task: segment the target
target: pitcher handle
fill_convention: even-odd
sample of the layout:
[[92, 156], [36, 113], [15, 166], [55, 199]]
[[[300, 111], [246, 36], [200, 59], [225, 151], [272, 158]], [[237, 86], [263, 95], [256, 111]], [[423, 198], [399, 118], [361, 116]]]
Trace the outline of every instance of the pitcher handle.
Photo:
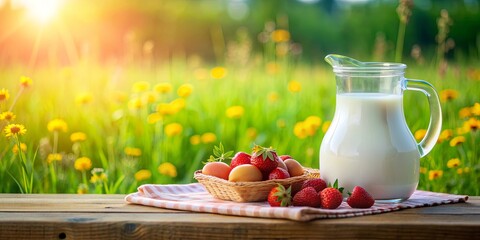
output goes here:
[[417, 144], [419, 152], [421, 157], [423, 157], [429, 153], [432, 149], [436, 143], [440, 134], [441, 130], [442, 122], [442, 117], [441, 108], [439, 100], [438, 95], [433, 86], [429, 83], [423, 80], [405, 79], [405, 89], [408, 90], [418, 91], [422, 92], [427, 96], [430, 110], [430, 119], [427, 131], [423, 139]]

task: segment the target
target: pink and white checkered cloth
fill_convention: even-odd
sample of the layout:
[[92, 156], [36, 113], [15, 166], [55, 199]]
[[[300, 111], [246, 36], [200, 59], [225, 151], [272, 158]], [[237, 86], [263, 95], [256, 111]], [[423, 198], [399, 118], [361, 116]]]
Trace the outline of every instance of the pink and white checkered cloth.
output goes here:
[[367, 209], [355, 209], [348, 206], [345, 201], [338, 209], [331, 210], [307, 207], [270, 207], [267, 202], [256, 202], [240, 203], [216, 199], [212, 197], [200, 183], [193, 183], [191, 184], [159, 185], [149, 184], [143, 185], [138, 188], [138, 192], [127, 195], [125, 199], [128, 203], [171, 209], [200, 212], [253, 217], [289, 219], [299, 221], [307, 221], [315, 219], [328, 218], [340, 218], [376, 214], [394, 211], [407, 208], [425, 207], [451, 203], [464, 202], [468, 200], [468, 196], [456, 195], [424, 191], [417, 190], [409, 199], [403, 202], [394, 204], [383, 204], [375, 203], [375, 205]]

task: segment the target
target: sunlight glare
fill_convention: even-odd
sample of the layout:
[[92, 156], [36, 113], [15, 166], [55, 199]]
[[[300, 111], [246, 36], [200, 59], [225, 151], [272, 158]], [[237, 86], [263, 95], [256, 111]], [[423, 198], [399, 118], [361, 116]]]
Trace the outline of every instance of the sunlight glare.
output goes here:
[[40, 21], [41, 23], [45, 23], [52, 19], [57, 13], [59, 8], [60, 2], [60, 0], [41, 0], [43, 1], [35, 0], [23, 0], [19, 3], [24, 6], [32, 17], [36, 20]]

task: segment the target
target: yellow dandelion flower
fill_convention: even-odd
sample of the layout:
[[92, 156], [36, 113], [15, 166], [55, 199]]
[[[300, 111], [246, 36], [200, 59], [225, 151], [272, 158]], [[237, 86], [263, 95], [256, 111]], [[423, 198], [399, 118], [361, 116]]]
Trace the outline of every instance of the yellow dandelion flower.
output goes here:
[[142, 154], [142, 150], [140, 148], [130, 147], [126, 147], [124, 148], [124, 152], [127, 156], [136, 157], [140, 157]]
[[[22, 152], [26, 152], [27, 150], [27, 145], [24, 143], [20, 143], [20, 148]], [[14, 154], [18, 154], [18, 146], [19, 145], [15, 144], [12, 149], [12, 151]]]
[[427, 169], [425, 167], [421, 167], [420, 166], [419, 171], [421, 174], [426, 174], [427, 173]]
[[66, 122], [63, 120], [58, 118], [50, 121], [47, 126], [48, 131], [53, 132], [58, 132], [62, 131], [63, 132], [67, 132], [68, 126]]
[[443, 171], [441, 170], [430, 170], [429, 173], [429, 180], [434, 180], [439, 178], [443, 176]]
[[303, 139], [307, 137], [308, 135], [308, 129], [303, 121], [300, 121], [295, 124], [293, 131], [295, 136], [296, 136], [300, 139]]
[[87, 135], [85, 133], [81, 132], [75, 132], [71, 134], [70, 137], [71, 142], [82, 142], [86, 140], [87, 139]]
[[91, 175], [90, 181], [91, 183], [98, 184], [102, 184], [102, 183], [107, 181], [108, 179], [108, 177], [103, 168], [93, 168], [91, 171], [92, 177]]
[[317, 116], [310, 116], [306, 118], [304, 122], [308, 125], [309, 125], [316, 128], [320, 127], [322, 122], [321, 118]]
[[7, 111], [0, 113], [0, 121], [3, 120], [7, 121], [8, 122], [14, 121], [16, 117], [16, 116], [13, 112]]
[[170, 102], [170, 105], [174, 114], [180, 111], [185, 108], [186, 104], [186, 102], [184, 98], [178, 98]]
[[4, 132], [6, 137], [19, 136], [24, 135], [26, 132], [27, 131], [24, 125], [18, 124], [10, 124], [6, 126], [5, 125]]
[[460, 108], [459, 114], [460, 118], [464, 119], [465, 118], [471, 117], [472, 115], [471, 107], [465, 107], [461, 109]]
[[457, 172], [458, 175], [462, 175], [464, 171], [463, 172], [463, 168], [457, 168], [456, 172]]
[[284, 119], [280, 119], [276, 121], [276, 124], [278, 128], [284, 128], [286, 127], [286, 123]]
[[469, 167], [465, 167], [464, 169], [463, 167], [463, 172], [465, 173], [469, 173], [470, 172], [470, 168]]
[[447, 89], [440, 91], [439, 96], [440, 94], [440, 100], [443, 102], [449, 101], [453, 100], [457, 98], [459, 94], [457, 90], [451, 89]]
[[143, 169], [138, 171], [137, 171], [134, 176], [136, 181], [140, 181], [147, 180], [151, 178], [151, 174], [152, 175], [150, 170]]
[[140, 82], [135, 82], [132, 87], [132, 91], [137, 93], [142, 92], [149, 90], [150, 86], [150, 83], [149, 83], [145, 81], [138, 81]]
[[277, 74], [280, 70], [280, 66], [274, 62], [270, 62], [266, 64], [266, 72], [271, 75], [273, 75]]
[[[209, 73], [207, 69], [201, 68], [197, 68], [199, 69], [195, 69], [194, 73], [193, 73], [196, 79], [199, 80], [204, 80], [208, 79], [209, 75]], [[214, 76], [211, 73], [212, 77]]]
[[86, 93], [81, 93], [76, 96], [75, 100], [76, 104], [81, 105], [85, 105], [91, 103], [93, 99], [93, 95], [91, 93], [85, 92]]
[[163, 83], [159, 83], [154, 86], [154, 91], [158, 92], [156, 93], [165, 94], [171, 92], [173, 88], [171, 84], [167, 82], [161, 82]]
[[325, 133], [327, 132], [331, 124], [331, 121], [325, 121], [322, 126], [322, 132]]
[[452, 136], [453, 138], [453, 130], [449, 129], [446, 129], [441, 132], [437, 141], [438, 143], [442, 143], [441, 142], [449, 140]]
[[466, 140], [464, 136], [456, 136], [458, 137], [454, 137], [450, 142], [450, 146], [454, 147], [459, 145], [465, 142], [465, 140]]
[[301, 83], [297, 81], [293, 80], [288, 83], [288, 90], [293, 93], [300, 92], [302, 88]]
[[202, 134], [201, 139], [201, 140], [204, 144], [213, 143], [217, 140], [217, 138], [215, 134], [211, 132], [209, 132]]
[[147, 118], [147, 122], [150, 124], [153, 124], [163, 119], [163, 118], [162, 114], [161, 114], [157, 112], [149, 114]]
[[26, 88], [32, 85], [32, 81], [31, 78], [25, 76], [21, 76], [20, 79], [20, 83], [21, 87]]
[[168, 176], [173, 178], [177, 176], [177, 170], [175, 166], [172, 163], [166, 162], [159, 165], [161, 166], [158, 167], [158, 171], [160, 174]]
[[276, 29], [278, 30], [274, 30], [271, 34], [271, 40], [277, 43], [282, 42], [286, 42], [290, 40], [290, 34], [287, 30], [281, 29]]
[[[480, 103], [475, 103], [471, 109], [472, 114], [476, 116], [480, 116]], [[0, 99], [1, 101], [1, 96]]]
[[147, 103], [148, 104], [154, 103], [156, 100], [156, 96], [153, 92], [149, 91], [145, 92], [144, 92], [142, 96], [143, 102]]
[[48, 154], [47, 159], [47, 163], [49, 163], [49, 164], [55, 161], [62, 161], [63, 156], [62, 155], [57, 153], [52, 153], [54, 154]]
[[0, 89], [0, 102], [5, 101], [9, 99], [10, 95], [8, 90], [4, 88]]
[[194, 135], [190, 137], [190, 143], [193, 145], [197, 145], [201, 143], [201, 136], [199, 135]]
[[179, 97], [185, 98], [191, 95], [193, 91], [193, 85], [189, 84], [183, 84], [177, 89], [177, 93]]
[[247, 128], [247, 130], [246, 134], [249, 139], [253, 140], [257, 138], [258, 134], [258, 132], [256, 128], [250, 127], [251, 128]]
[[215, 79], [220, 79], [225, 78], [228, 72], [226, 68], [219, 66], [217, 66], [212, 69], [210, 73], [211, 77]]
[[77, 194], [87, 194], [88, 192], [88, 186], [85, 184], [82, 183], [78, 185], [77, 190]]
[[74, 168], [79, 171], [85, 171], [91, 169], [92, 165], [92, 162], [90, 158], [86, 157], [79, 157], [81, 158], [77, 158], [74, 163]]
[[270, 92], [268, 95], [268, 101], [272, 103], [277, 102], [279, 98], [279, 94], [276, 92]]
[[141, 99], [139, 98], [134, 98], [130, 99], [130, 100], [128, 104], [129, 109], [134, 110], [134, 111], [137, 110], [142, 109], [145, 105]]
[[156, 108], [157, 113], [158, 113], [162, 116], [173, 115], [175, 112], [174, 106], [172, 104], [166, 103], [159, 103]]
[[480, 120], [479, 120], [475, 118], [471, 117], [466, 121], [464, 122], [463, 127], [467, 132], [470, 131], [475, 131], [479, 129], [480, 127]]
[[183, 130], [183, 128], [181, 124], [177, 123], [171, 123], [165, 126], [165, 134], [170, 137], [176, 136], [181, 134]]
[[447, 167], [450, 168], [455, 168], [459, 166], [460, 164], [460, 159], [458, 158], [452, 158], [454, 159], [450, 159], [447, 163]]
[[416, 131], [415, 130], [414, 136], [417, 141], [419, 141], [423, 139], [424, 138], [427, 131], [426, 129], [420, 129]]
[[470, 130], [469, 128], [465, 128], [464, 126], [461, 127], [456, 129], [457, 136], [458, 135], [463, 135], [469, 132]]
[[310, 136], [314, 136], [316, 132], [321, 125], [321, 119], [317, 116], [310, 116], [306, 118], [304, 122], [305, 127], [307, 130], [307, 134]]
[[229, 118], [233, 119], [237, 119], [241, 118], [244, 114], [245, 109], [241, 106], [230, 106], [226, 111], [226, 116]]

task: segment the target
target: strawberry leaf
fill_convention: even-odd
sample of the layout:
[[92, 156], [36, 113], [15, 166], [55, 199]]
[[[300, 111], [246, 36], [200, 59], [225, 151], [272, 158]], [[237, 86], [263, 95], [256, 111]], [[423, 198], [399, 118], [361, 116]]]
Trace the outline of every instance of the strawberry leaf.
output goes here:
[[338, 180], [337, 178], [333, 184], [333, 188], [337, 188], [338, 190]]

